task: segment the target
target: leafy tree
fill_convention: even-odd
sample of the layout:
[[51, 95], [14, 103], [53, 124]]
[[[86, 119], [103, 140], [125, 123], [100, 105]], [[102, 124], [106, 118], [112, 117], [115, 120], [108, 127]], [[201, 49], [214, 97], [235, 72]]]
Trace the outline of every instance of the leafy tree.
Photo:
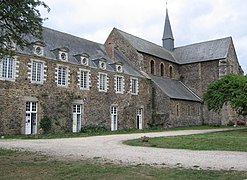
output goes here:
[[12, 55], [14, 51], [12, 51], [14, 44], [19, 46], [22, 48], [30, 44], [30, 43], [26, 37], [26, 35], [31, 35], [36, 38], [41, 39], [42, 28], [42, 24], [45, 19], [41, 18], [41, 14], [37, 8], [40, 6], [45, 8], [49, 13], [50, 9], [43, 1], [37, 0], [0, 0], [0, 57], [7, 55]]
[[209, 84], [208, 87], [207, 91], [204, 95], [203, 98], [206, 103], [207, 103], [209, 110], [220, 111], [224, 104], [229, 103], [232, 107], [232, 108], [236, 110], [238, 114], [243, 115], [247, 115], [247, 76], [238, 75], [234, 74], [229, 74], [220, 79]]

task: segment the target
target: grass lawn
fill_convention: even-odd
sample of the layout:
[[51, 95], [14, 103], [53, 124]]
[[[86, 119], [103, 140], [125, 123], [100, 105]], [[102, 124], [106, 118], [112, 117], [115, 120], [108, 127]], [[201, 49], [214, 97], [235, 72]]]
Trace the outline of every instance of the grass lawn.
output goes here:
[[238, 129], [229, 131], [204, 134], [192, 135], [181, 136], [171, 137], [161, 137], [149, 138], [149, 142], [141, 142], [140, 139], [130, 140], [123, 142], [126, 144], [136, 146], [144, 146], [162, 148], [184, 149], [199, 150], [212, 150], [235, 151], [240, 151], [247, 152], [247, 128], [243, 128], [245, 129]]
[[220, 127], [212, 126], [203, 125], [205, 126], [197, 126], [183, 127], [166, 129], [162, 128], [153, 128], [140, 130], [136, 129], [129, 129], [125, 130], [111, 131], [103, 128], [85, 129], [84, 131], [77, 133], [68, 132], [68, 133], [47, 134], [24, 135], [3, 135], [5, 139], [45, 139], [64, 138], [81, 137], [96, 136], [103, 135], [122, 134], [139, 133], [158, 132], [166, 131], [183, 130], [191, 130], [208, 129], [227, 128], [233, 128], [224, 126]]
[[8, 150], [0, 149], [0, 180], [9, 179], [33, 179], [31, 180], [41, 179], [98, 179], [102, 180], [107, 179], [107, 180], [116, 179], [131, 179], [138, 180], [153, 179], [157, 179], [176, 180], [174, 179], [193, 180], [202, 179], [208, 180], [212, 179], [223, 180], [227, 179], [230, 180], [242, 180], [247, 178], [247, 172], [227, 171], [199, 170], [187, 169], [179, 168], [175, 169], [167, 168], [160, 168], [148, 166], [124, 166], [109, 164], [100, 164], [84, 161], [71, 161], [53, 160], [46, 156], [32, 153], [28, 152], [19, 152]]

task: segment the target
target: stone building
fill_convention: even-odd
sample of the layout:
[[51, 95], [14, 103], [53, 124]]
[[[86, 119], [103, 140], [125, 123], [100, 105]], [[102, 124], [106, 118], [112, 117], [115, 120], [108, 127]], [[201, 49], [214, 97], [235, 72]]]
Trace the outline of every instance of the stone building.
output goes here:
[[212, 123], [223, 124], [233, 117], [233, 113], [229, 107], [225, 107], [220, 114], [208, 112], [201, 98], [209, 83], [228, 73], [241, 73], [241, 68], [238, 62], [232, 39], [231, 37], [174, 48], [174, 40], [168, 14], [167, 12], [163, 37], [163, 47], [114, 28], [104, 44], [97, 43], [47, 28], [43, 28], [43, 39], [40, 40], [30, 37], [31, 45], [23, 50], [16, 46], [16, 57], [4, 57], [0, 61], [0, 134], [33, 134], [40, 133], [40, 122], [45, 116], [52, 120], [52, 132], [79, 132], [83, 126], [103, 127], [113, 130], [133, 128], [141, 129], [154, 126], [169, 127], [208, 124]]

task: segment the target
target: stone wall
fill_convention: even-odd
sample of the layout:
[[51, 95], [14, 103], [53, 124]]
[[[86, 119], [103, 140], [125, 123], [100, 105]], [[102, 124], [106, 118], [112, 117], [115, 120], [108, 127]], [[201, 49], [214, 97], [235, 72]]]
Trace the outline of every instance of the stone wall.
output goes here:
[[[116, 72], [87, 67], [81, 65], [77, 65], [59, 61], [46, 59], [41, 57], [40, 58], [23, 55], [19, 55], [18, 60], [20, 61], [19, 68], [19, 77], [16, 78], [15, 82], [0, 80], [0, 97], [1, 101], [0, 106], [0, 134], [19, 134], [24, 133], [25, 127], [25, 97], [34, 97], [38, 99], [38, 126], [41, 119], [45, 115], [51, 118], [52, 122], [52, 132], [59, 132], [72, 131], [72, 102], [75, 100], [82, 100], [84, 104], [84, 113], [82, 119], [82, 126], [103, 126], [110, 129], [111, 125], [111, 118], [110, 109], [112, 105], [116, 105], [118, 108], [118, 129], [131, 128], [136, 128], [136, 112], [138, 108], [143, 108], [144, 114], [144, 123], [143, 128], [148, 127], [148, 124], [151, 119], [151, 90], [150, 82], [146, 79], [141, 77], [137, 77], [139, 82], [139, 91], [138, 95], [132, 95], [130, 92], [130, 78], [132, 76], [120, 73], [121, 76], [124, 76], [125, 90], [123, 94], [116, 94], [114, 87], [114, 77], [117, 73]], [[42, 84], [36, 84], [30, 83], [30, 79], [28, 79], [28, 65], [33, 57], [46, 62], [47, 70], [46, 75], [47, 73], [46, 81]], [[55, 69], [57, 64], [66, 65], [70, 71], [70, 84], [66, 87], [58, 87], [55, 81]], [[79, 68], [87, 69], [90, 70], [91, 76], [91, 85], [90, 90], [80, 90], [78, 86], [78, 74]], [[107, 73], [109, 80], [109, 88], [107, 92], [99, 92], [97, 83], [98, 79], [97, 77], [99, 72]]]

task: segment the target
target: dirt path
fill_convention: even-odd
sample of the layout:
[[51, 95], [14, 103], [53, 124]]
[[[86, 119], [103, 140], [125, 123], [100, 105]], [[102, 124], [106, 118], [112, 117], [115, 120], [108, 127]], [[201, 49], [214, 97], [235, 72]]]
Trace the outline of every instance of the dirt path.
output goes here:
[[225, 170], [230, 170], [247, 171], [247, 152], [211, 151], [196, 151], [188, 150], [166, 149], [143, 147], [135, 147], [122, 144], [124, 140], [139, 138], [145, 135], [149, 137], [186, 135], [211, 132], [216, 131], [222, 131], [220, 130], [185, 130], [181, 131], [175, 131], [151, 133], [133, 134], [115, 135], [90, 137], [82, 138], [51, 139], [41, 140], [0, 140], [0, 147], [28, 150], [28, 151], [44, 153], [51, 156], [62, 159], [81, 160], [87, 159], [96, 160], [102, 162], [109, 162], [129, 164], [147, 164], [161, 166], [178, 167], [195, 168]]

